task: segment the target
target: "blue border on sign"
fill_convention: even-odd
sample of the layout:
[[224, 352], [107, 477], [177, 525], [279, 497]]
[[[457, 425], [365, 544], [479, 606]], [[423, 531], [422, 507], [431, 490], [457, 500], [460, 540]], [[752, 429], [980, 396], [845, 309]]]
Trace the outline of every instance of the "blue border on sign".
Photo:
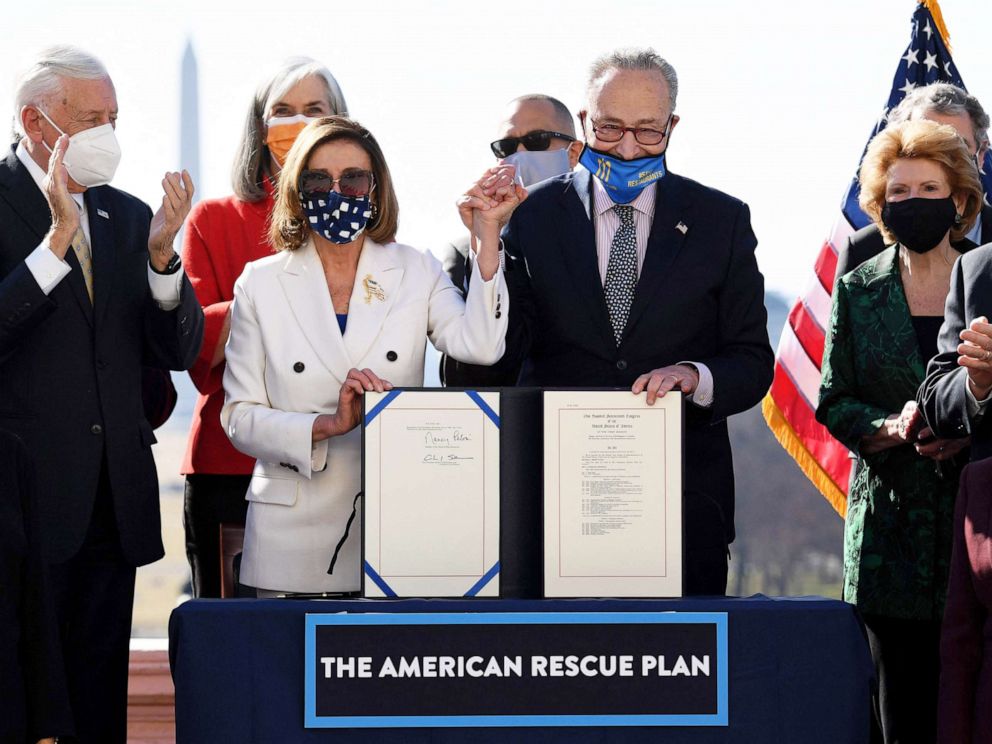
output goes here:
[[[594, 612], [537, 612], [531, 613], [403, 613], [390, 614], [370, 613], [343, 614], [315, 613], [306, 615], [305, 646], [305, 728], [407, 728], [430, 727], [521, 727], [556, 726], [727, 726], [729, 721], [728, 708], [728, 618], [726, 612], [642, 612], [620, 613]], [[327, 625], [434, 625], [497, 624], [518, 625], [541, 624], [659, 624], [714, 624], [717, 634], [717, 712], [713, 714], [689, 715], [562, 715], [394, 716], [316, 716], [316, 668], [315, 636], [317, 627]]]

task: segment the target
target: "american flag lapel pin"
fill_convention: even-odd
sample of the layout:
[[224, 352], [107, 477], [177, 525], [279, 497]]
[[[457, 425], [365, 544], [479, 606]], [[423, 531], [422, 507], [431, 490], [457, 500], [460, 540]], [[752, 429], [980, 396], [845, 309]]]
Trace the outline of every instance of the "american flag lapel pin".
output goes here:
[[683, 222], [679, 221], [676, 226], [676, 229], [682, 233], [683, 235], [687, 234], [688, 228]]
[[109, 219], [109, 215], [108, 212], [102, 209], [98, 208], [96, 211], [99, 216], [105, 219]]

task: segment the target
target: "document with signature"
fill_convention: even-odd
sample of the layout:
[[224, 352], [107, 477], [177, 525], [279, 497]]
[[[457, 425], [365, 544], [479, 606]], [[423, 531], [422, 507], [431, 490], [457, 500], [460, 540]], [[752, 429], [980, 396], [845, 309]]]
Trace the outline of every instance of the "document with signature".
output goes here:
[[384, 394], [365, 394], [364, 456], [364, 530], [364, 596], [499, 596], [499, 393], [425, 390], [395, 390]]
[[644, 395], [635, 396], [628, 391], [544, 391], [545, 597], [603, 596], [634, 597], [682, 596], [682, 396], [669, 395], [648, 406]]

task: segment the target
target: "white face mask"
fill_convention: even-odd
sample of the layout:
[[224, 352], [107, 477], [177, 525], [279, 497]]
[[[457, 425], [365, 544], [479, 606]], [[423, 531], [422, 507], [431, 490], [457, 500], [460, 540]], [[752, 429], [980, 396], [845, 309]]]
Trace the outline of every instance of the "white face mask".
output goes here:
[[325, 117], [322, 116], [314, 117], [301, 114], [290, 116], [273, 116], [266, 119], [265, 123], [267, 128], [283, 125], [301, 123], [305, 125]]
[[536, 151], [523, 151], [514, 153], [501, 160], [501, 164], [510, 164], [515, 166], [517, 174], [524, 187], [529, 187], [538, 182], [567, 172], [571, 169], [568, 156], [569, 148], [564, 148], [556, 150]]
[[[62, 160], [70, 177], [79, 185], [89, 188], [107, 184], [112, 180], [121, 159], [121, 150], [112, 125], [110, 123], [84, 130], [71, 136], [69, 140], [69, 146]], [[42, 109], [37, 109], [60, 134], [65, 134]], [[52, 148], [42, 141], [46, 148], [51, 152]]]

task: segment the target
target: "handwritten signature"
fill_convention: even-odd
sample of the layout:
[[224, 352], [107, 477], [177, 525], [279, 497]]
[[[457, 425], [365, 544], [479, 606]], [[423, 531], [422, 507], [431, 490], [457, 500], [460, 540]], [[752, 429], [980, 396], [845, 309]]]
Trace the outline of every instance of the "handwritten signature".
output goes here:
[[445, 436], [432, 432], [425, 433], [425, 444], [430, 445], [450, 445], [454, 442], [472, 442], [472, 437], [456, 429], [451, 436]]
[[473, 456], [463, 456], [452, 454], [445, 455], [437, 454], [425, 454], [423, 460], [424, 463], [435, 464], [459, 464], [464, 461], [470, 461], [475, 459]]

